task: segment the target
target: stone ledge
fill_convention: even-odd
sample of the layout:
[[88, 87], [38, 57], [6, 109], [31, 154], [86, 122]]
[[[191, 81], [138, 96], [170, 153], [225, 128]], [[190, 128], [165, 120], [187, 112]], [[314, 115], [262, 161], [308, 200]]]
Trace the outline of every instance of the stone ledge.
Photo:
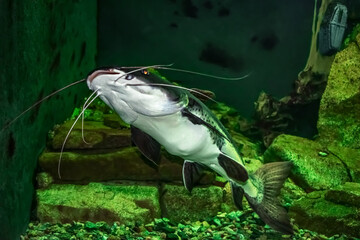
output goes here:
[[[131, 138], [130, 129], [125, 128], [121, 129], [115, 129], [105, 126], [103, 123], [94, 121], [84, 121], [84, 135], [85, 143], [82, 138], [82, 125], [80, 119], [75, 125], [68, 138], [65, 145], [64, 149], [65, 151], [70, 150], [95, 149], [111, 149], [127, 147], [131, 146]], [[71, 120], [66, 122], [62, 125], [56, 129], [53, 137], [49, 145], [52, 149], [56, 151], [60, 151], [67, 134], [75, 120]]]
[[264, 154], [264, 162], [283, 161], [290, 161], [294, 164], [291, 176], [295, 183], [307, 191], [328, 189], [342, 184], [350, 180], [346, 168], [338, 158], [338, 157], [328, 152], [327, 149], [317, 142], [303, 138], [289, 135], [279, 135], [274, 141]]
[[116, 221], [126, 224], [145, 223], [152, 221], [155, 218], [168, 217], [172, 220], [176, 221], [197, 220], [212, 217], [222, 210], [223, 205], [227, 204], [231, 209], [235, 209], [233, 203], [228, 201], [224, 196], [225, 192], [223, 188], [215, 186], [199, 187], [195, 187], [190, 195], [183, 185], [168, 184], [164, 184], [160, 189], [156, 183], [147, 184], [136, 182], [113, 182], [111, 183], [90, 183], [86, 185], [62, 184], [53, 184], [44, 189], [38, 189], [36, 194], [38, 205], [36, 212], [40, 222], [62, 223], [66, 223], [74, 221], [105, 221], [109, 223]]
[[[39, 159], [39, 165], [42, 171], [49, 173], [56, 182], [69, 182], [84, 183], [100, 181], [121, 180], [148, 181], [182, 181], [182, 160], [163, 152], [159, 166], [156, 166], [144, 157], [136, 147], [128, 147], [117, 150], [105, 150], [89, 151], [91, 150], [72, 152], [64, 152], [62, 156], [61, 165], [61, 178], [60, 180], [57, 171], [60, 154], [59, 152], [43, 152]], [[215, 173], [207, 171], [200, 181], [200, 184], [212, 184], [215, 179]]]
[[109, 223], [116, 221], [121, 223], [133, 225], [137, 222], [144, 223], [150, 222], [155, 218], [161, 217], [161, 212], [158, 200], [159, 196], [158, 187], [156, 186], [122, 185], [114, 184], [91, 183], [87, 185], [79, 185], [67, 184], [61, 185], [53, 184], [50, 188], [37, 190], [37, 198], [38, 202], [37, 211], [37, 216], [41, 222], [65, 223], [75, 221], [105, 221]]
[[163, 194], [161, 199], [163, 212], [163, 216], [164, 216], [174, 221], [195, 220], [204, 219], [207, 217], [214, 216], [221, 211], [223, 200], [223, 189], [216, 186], [212, 186], [204, 188], [198, 187], [194, 188], [190, 194], [185, 187], [180, 185], [173, 185], [165, 184], [162, 189]]
[[[290, 209], [289, 213], [290, 217], [295, 219], [295, 223], [299, 225], [300, 227], [319, 232], [329, 236], [337, 234], [345, 234], [354, 237], [360, 237], [360, 208], [349, 205], [340, 205], [346, 202], [349, 203], [349, 198], [350, 196], [353, 200], [359, 197], [357, 192], [354, 197], [353, 190], [353, 186], [349, 187], [346, 183], [343, 187], [337, 187], [336, 189], [327, 191], [316, 191], [309, 194], [305, 197], [294, 202]], [[340, 190], [343, 194], [337, 194]], [[357, 183], [351, 183], [354, 184], [360, 185]], [[358, 190], [359, 186], [356, 187]]]

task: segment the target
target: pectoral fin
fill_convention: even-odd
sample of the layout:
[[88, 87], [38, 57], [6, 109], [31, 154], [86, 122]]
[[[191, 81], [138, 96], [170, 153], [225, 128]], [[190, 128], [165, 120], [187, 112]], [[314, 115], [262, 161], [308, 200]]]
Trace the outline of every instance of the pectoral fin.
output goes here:
[[155, 164], [159, 166], [160, 160], [160, 144], [153, 138], [149, 135], [137, 128], [133, 126], [131, 126], [131, 134], [132, 140], [134, 143], [139, 149], [142, 154]]
[[183, 166], [183, 172], [182, 170], [183, 176], [183, 180], [185, 188], [186, 188], [190, 193], [197, 182], [198, 182], [202, 175], [203, 170], [202, 166], [194, 162], [193, 162], [186, 160], [185, 159]]
[[221, 153], [220, 154], [218, 157], [218, 160], [219, 164], [225, 171], [228, 176], [229, 177], [234, 180], [236, 181], [245, 182], [248, 178], [248, 174], [244, 166], [239, 163], [233, 159]]

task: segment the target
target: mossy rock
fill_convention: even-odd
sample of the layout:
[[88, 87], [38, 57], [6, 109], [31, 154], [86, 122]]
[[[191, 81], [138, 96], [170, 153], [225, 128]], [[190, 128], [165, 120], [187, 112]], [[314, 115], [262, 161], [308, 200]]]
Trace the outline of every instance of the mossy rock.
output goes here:
[[294, 203], [289, 212], [290, 217], [295, 219], [295, 223], [299, 225], [300, 227], [315, 231], [330, 236], [337, 234], [345, 234], [354, 237], [360, 237], [360, 209], [355, 207], [342, 205], [331, 202], [324, 199], [324, 192], [314, 192], [306, 197], [302, 198]]
[[163, 215], [171, 220], [175, 221], [196, 220], [206, 219], [206, 218], [215, 216], [219, 212], [221, 211], [221, 207], [223, 200], [223, 188], [215, 186], [203, 187], [195, 187], [190, 194], [183, 185], [165, 184], [162, 189], [162, 203]]
[[[58, 173], [58, 165], [60, 157], [60, 152], [43, 152], [39, 159], [39, 166], [42, 171], [47, 173], [57, 182], [67, 182], [84, 183], [104, 181], [115, 180], [155, 181], [164, 181], [168, 182], [175, 181], [182, 181], [182, 166], [183, 160], [170, 155], [164, 151], [162, 151], [160, 164], [157, 166], [144, 157], [137, 147], [129, 147], [116, 150], [110, 150], [108, 149], [92, 151], [87, 150], [85, 151], [63, 152], [61, 162], [61, 166], [60, 170], [61, 176], [60, 180]], [[205, 171], [198, 184], [202, 185], [211, 184], [215, 181], [216, 174], [213, 172]], [[40, 177], [39, 185], [43, 185], [40, 181], [44, 181]]]
[[159, 201], [158, 186], [125, 185], [117, 184], [111, 184], [91, 183], [87, 185], [59, 184], [53, 184], [50, 188], [37, 190], [37, 217], [41, 222], [62, 223], [69, 223], [75, 221], [105, 221], [109, 223], [116, 221], [124, 224], [147, 223], [151, 221], [155, 218], [159, 218], [161, 213]]
[[[127, 147], [131, 146], [131, 136], [130, 129], [122, 128], [124, 129], [114, 129], [104, 125], [102, 122], [92, 121], [84, 121], [83, 127], [81, 121], [78, 121], [75, 125], [68, 137], [64, 146], [64, 151], [71, 150], [94, 149], [113, 149]], [[55, 129], [54, 133], [49, 145], [51, 149], [56, 151], [60, 151], [62, 147], [67, 135], [71, 128], [75, 120], [70, 120]], [[84, 141], [82, 136], [82, 132], [84, 135]]]
[[295, 184], [294, 181], [289, 178], [284, 182], [284, 184], [282, 188], [281, 187], [280, 197], [280, 201], [282, 205], [288, 207], [292, 205], [293, 203], [306, 195], [305, 191], [300, 187]]
[[328, 79], [328, 82], [324, 93], [321, 100], [319, 112], [319, 117], [317, 125], [319, 134], [319, 141], [320, 141], [326, 144], [334, 143], [338, 145], [353, 148], [360, 148], [360, 78], [360, 33], [357, 36], [357, 42], [350, 43], [348, 47], [342, 51], [336, 54]]
[[291, 171], [291, 177], [295, 183], [307, 191], [328, 189], [342, 184], [350, 180], [347, 170], [342, 162], [333, 154], [327, 153], [327, 150], [320, 143], [303, 138], [289, 135], [279, 135], [273, 142], [264, 154], [264, 162], [285, 161], [289, 161], [293, 163], [293, 167]]
[[348, 182], [343, 185], [337, 187], [328, 191], [325, 195], [325, 199], [332, 202], [344, 205], [358, 207], [356, 208], [360, 208], [360, 183]]
[[351, 181], [360, 183], [360, 149], [355, 149], [343, 147], [341, 147], [334, 145], [329, 145], [327, 148], [330, 152], [336, 155], [344, 164], [347, 168], [348, 172], [348, 174], [351, 178]]
[[94, 152], [63, 152], [60, 166], [61, 179], [59, 179], [58, 172], [58, 164], [60, 157], [60, 152], [44, 152], [39, 159], [39, 166], [41, 170], [50, 174], [55, 181], [70, 181], [87, 183], [93, 181], [100, 181], [115, 180], [119, 179], [124, 180], [156, 180], [160, 178], [159, 174], [155, 168], [149, 164], [144, 163], [147, 161], [138, 150], [136, 147], [129, 147], [116, 151]]

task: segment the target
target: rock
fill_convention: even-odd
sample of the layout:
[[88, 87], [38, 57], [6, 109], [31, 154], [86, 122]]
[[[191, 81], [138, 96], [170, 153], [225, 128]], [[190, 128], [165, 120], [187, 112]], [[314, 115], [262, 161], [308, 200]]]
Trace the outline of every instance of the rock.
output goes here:
[[257, 170], [263, 165], [262, 161], [258, 160], [260, 159], [248, 158], [244, 157], [243, 159], [245, 163], [245, 167], [249, 174], [252, 174], [256, 172], [256, 170]]
[[230, 131], [230, 134], [233, 140], [239, 149], [239, 151], [243, 157], [252, 158], [254, 159], [259, 157], [261, 155], [261, 151], [260, 147], [261, 143], [259, 142], [255, 143], [251, 141], [251, 140], [240, 133], [234, 131]]
[[[175, 157], [163, 152], [161, 156], [161, 162], [157, 167], [143, 156], [136, 147], [128, 147], [116, 151], [110, 150], [87, 151], [63, 152], [61, 163], [61, 180], [66, 182], [73, 181], [80, 183], [86, 183], [99, 181], [120, 180], [153, 181], [161, 180], [162, 181], [182, 181], [182, 166], [183, 160]], [[58, 182], [60, 181], [57, 171], [60, 154], [59, 152], [43, 152], [39, 159], [39, 165], [41, 169], [47, 173]], [[199, 183], [200, 185], [211, 184], [215, 181], [215, 172], [205, 172]]]
[[[230, 183], [228, 182], [227, 182], [224, 187], [223, 190], [223, 202], [221, 205], [221, 212], [230, 212], [238, 210], [234, 203], [232, 194], [231, 189]], [[247, 206], [248, 204], [244, 197], [243, 200], [243, 207]]]
[[204, 219], [208, 217], [212, 217], [221, 211], [221, 207], [223, 200], [223, 192], [222, 188], [214, 186], [204, 187], [195, 187], [190, 194], [185, 187], [181, 185], [165, 184], [162, 189], [162, 202], [163, 216], [168, 218], [174, 221], [197, 220]]
[[348, 171], [348, 175], [350, 175], [351, 179], [349, 180], [360, 183], [360, 149], [355, 149], [343, 147], [339, 147], [335, 145], [329, 145], [327, 148], [330, 152], [338, 157], [344, 164], [347, 167]]
[[116, 113], [111, 113], [113, 114], [104, 114], [103, 117], [104, 125], [108, 127], [116, 129], [129, 128], [130, 126], [130, 125], [124, 122]]
[[285, 182], [283, 187], [282, 187], [280, 195], [281, 204], [288, 207], [292, 205], [294, 201], [295, 201], [305, 196], [306, 194], [303, 189], [298, 186], [289, 178], [288, 178]]
[[[351, 42], [347, 48], [337, 54], [332, 65], [326, 88], [321, 100], [319, 112], [319, 117], [317, 125], [319, 134], [319, 141], [326, 144], [333, 143], [342, 146], [353, 148], [360, 148], [360, 90], [360, 52], [359, 43]], [[360, 34], [356, 37], [359, 39]]]
[[290, 208], [289, 213], [290, 217], [295, 219], [295, 223], [299, 225], [301, 228], [305, 228], [314, 231], [330, 236], [337, 234], [345, 234], [354, 237], [360, 237], [360, 209], [356, 207], [341, 205], [331, 202], [324, 199], [324, 192], [314, 192], [305, 197], [295, 202]]
[[355, 207], [360, 208], [360, 183], [348, 182], [343, 185], [337, 187], [328, 191], [325, 195], [325, 199], [332, 202], [339, 204], [350, 206], [354, 206]]
[[46, 172], [42, 172], [37, 174], [36, 179], [38, 185], [36, 186], [39, 188], [48, 188], [53, 182], [53, 177], [48, 173]]
[[[91, 153], [73, 152], [63, 152], [61, 163], [61, 181], [68, 181], [85, 182], [96, 181], [101, 181], [118, 179], [127, 180], [153, 180], [159, 178], [158, 172], [152, 167], [144, 163], [145, 159], [136, 147], [129, 147], [118, 151], [96, 152]], [[49, 173], [55, 180], [59, 180], [57, 170], [60, 153], [54, 152], [44, 152], [39, 159], [39, 165], [42, 170]]]
[[41, 189], [37, 190], [37, 202], [38, 200], [37, 215], [38, 219], [42, 222], [61, 223], [69, 223], [75, 221], [103, 221], [110, 223], [117, 221], [123, 224], [147, 223], [161, 216], [161, 212], [159, 202], [159, 195], [158, 188], [153, 186], [128, 185], [93, 183], [86, 185], [60, 184], [62, 185], [53, 184], [49, 189]]
[[[264, 162], [285, 161], [291, 161], [294, 165], [291, 172], [291, 177], [295, 183], [307, 191], [328, 189], [342, 184], [351, 180], [344, 165], [335, 155], [326, 153], [326, 149], [320, 143], [303, 138], [289, 135], [279, 135], [274, 141], [264, 154]], [[326, 155], [322, 155], [323, 152]]]
[[[64, 150], [96, 149], [107, 149], [127, 147], [131, 146], [131, 138], [130, 129], [113, 129], [109, 127], [105, 126], [100, 122], [92, 121], [84, 121], [84, 138], [87, 143], [84, 142], [82, 138], [82, 126], [81, 121], [78, 121], [71, 132], [66, 142]], [[62, 147], [63, 143], [71, 127], [75, 120], [70, 120], [65, 123], [55, 130], [54, 136], [50, 143], [51, 149], [59, 151]]]

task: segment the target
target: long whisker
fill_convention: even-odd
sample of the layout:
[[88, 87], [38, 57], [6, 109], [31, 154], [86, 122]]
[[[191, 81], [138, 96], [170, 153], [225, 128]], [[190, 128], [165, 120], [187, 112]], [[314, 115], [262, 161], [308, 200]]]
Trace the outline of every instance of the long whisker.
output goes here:
[[[62, 145], [61, 150], [61, 151], [58, 164], [58, 175], [60, 180], [61, 178], [60, 170], [61, 166], [61, 162], [63, 153], [65, 146], [66, 143], [68, 139], [71, 132], [78, 121], [86, 109], [85, 107], [76, 119], [68, 132]], [[92, 99], [87, 106], [88, 106], [100, 95], [98, 95]], [[98, 91], [100, 89], [98, 89], [94, 91], [94, 93]]]
[[198, 75], [212, 78], [225, 80], [234, 81], [241, 80], [246, 78], [250, 76], [252, 72], [249, 73], [243, 76], [239, 77], [223, 77], [209, 74], [198, 72], [188, 70], [173, 68], [169, 68], [166, 66], [159, 66], [155, 68], [157, 69], [161, 69], [174, 71], [181, 72]]
[[174, 63], [169, 63], [171, 64], [159, 64], [155, 65], [143, 66], [124, 66], [120, 68], [123, 69], [136, 69], [143, 68], [141, 69], [146, 68], [151, 68], [166, 67], [170, 67], [174, 65]]
[[[136, 70], [129, 72], [119, 77], [120, 78], [127, 75], [128, 74], [139, 71], [145, 69], [150, 68], [167, 70], [181, 72], [198, 75], [212, 78], [231, 81], [236, 81], [244, 79], [248, 77], [253, 73], [251, 72], [243, 76], [239, 77], [223, 77], [209, 74], [193, 71], [188, 70], [184, 69], [172, 68], [169, 67], [173, 66], [173, 62], [172, 64], [162, 65], [158, 65], [146, 66], [142, 67], [138, 66], [134, 67], [135, 66], [127, 67], [121, 67], [123, 68], [127, 68], [129, 69], [136, 68]], [[117, 78], [116, 81], [118, 80]]]
[[202, 93], [196, 90], [180, 86], [168, 84], [156, 83], [149, 83], [147, 84], [127, 84], [124, 86], [161, 86], [175, 88], [186, 90], [190, 92], [192, 92], [200, 95], [216, 103], [220, 103], [205, 94]]
[[[85, 144], [90, 144], [85, 140], [84, 133], [84, 113], [83, 111], [82, 118], [82, 139]], [[87, 109], [90, 104], [88, 104], [88, 103], [92, 97], [97, 91], [94, 91], [88, 98], [85, 102], [82, 109]], [[96, 95], [95, 98], [97, 97]]]
[[82, 79], [78, 81], [77, 81], [66, 86], [58, 90], [57, 90], [50, 94], [40, 100], [36, 102], [21, 113], [17, 116], [11, 121], [7, 124], [1, 129], [0, 133], [4, 131], [6, 129], [13, 123], [26, 113], [44, 101], [58, 93], [70, 87], [80, 83], [86, 81], [86, 79]]
[[174, 64], [168, 64], [166, 65], [153, 65], [141, 67], [140, 68], [136, 67], [121, 67], [124, 68], [130, 68], [128, 69], [136, 68], [135, 70], [128, 72], [124, 74], [123, 74], [116, 79], [115, 78], [115, 82], [116, 82], [121, 78], [129, 74], [143, 70], [147, 69], [148, 68], [152, 68], [157, 69], [161, 67], [169, 67], [173, 65]]

